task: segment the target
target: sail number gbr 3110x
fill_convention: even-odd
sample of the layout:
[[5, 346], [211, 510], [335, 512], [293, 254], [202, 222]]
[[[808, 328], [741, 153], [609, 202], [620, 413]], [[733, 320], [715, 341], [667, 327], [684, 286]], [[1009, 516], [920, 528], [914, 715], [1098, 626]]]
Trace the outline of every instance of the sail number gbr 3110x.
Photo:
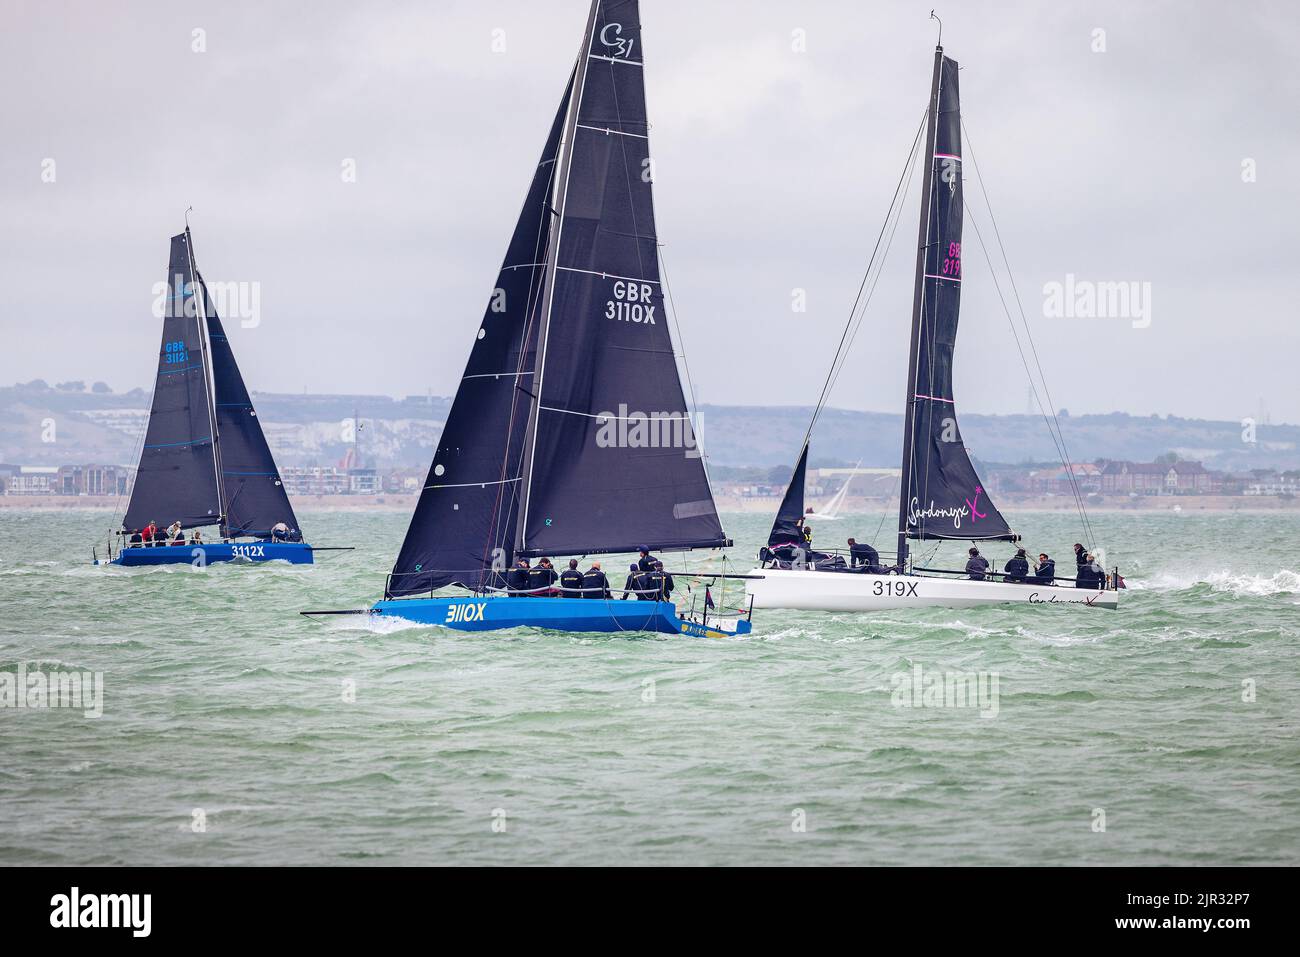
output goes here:
[[614, 298], [606, 301], [605, 318], [648, 325], [654, 325], [656, 307], [652, 302], [653, 288], [649, 284], [630, 281], [619, 280], [614, 283]]

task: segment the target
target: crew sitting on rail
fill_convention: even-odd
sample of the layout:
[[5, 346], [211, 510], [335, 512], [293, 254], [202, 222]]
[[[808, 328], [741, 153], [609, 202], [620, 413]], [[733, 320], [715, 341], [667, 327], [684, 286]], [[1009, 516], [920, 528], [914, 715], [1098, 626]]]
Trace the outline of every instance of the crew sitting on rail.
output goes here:
[[1032, 581], [1037, 584], [1051, 585], [1055, 586], [1055, 562], [1045, 553], [1040, 553], [1038, 557], [1038, 561]]
[[654, 599], [660, 601], [671, 601], [671, 593], [676, 585], [671, 574], [665, 573], [663, 561], [656, 561], [654, 569], [649, 575], [649, 583], [652, 590]]
[[166, 543], [170, 545], [184, 545], [185, 543], [182, 523], [177, 519], [173, 524], [168, 527], [166, 534]]
[[978, 548], [972, 546], [969, 550], [969, 558], [965, 569], [970, 580], [977, 581], [983, 581], [989, 568], [989, 563], [979, 552]]
[[528, 578], [529, 592], [533, 597], [547, 597], [554, 596], [556, 592], [553, 586], [558, 576], [548, 557], [541, 557], [537, 565], [529, 570]]
[[1085, 560], [1078, 565], [1076, 579], [1076, 588], [1080, 588], [1102, 590], [1106, 585], [1106, 575], [1104, 570], [1091, 553], [1085, 553]]
[[520, 597], [527, 597], [529, 584], [530, 570], [529, 560], [525, 557], [521, 557], [517, 559], [515, 567], [511, 569], [507, 576], [507, 588], [508, 594]]
[[291, 529], [283, 522], [278, 522], [271, 530], [271, 542], [294, 542], [301, 541], [301, 535], [297, 530]]
[[637, 582], [640, 572], [639, 564], [634, 563], [629, 566], [629, 573], [627, 577], [622, 595], [620, 600], [627, 600], [630, 593], [640, 600], [639, 587]]
[[570, 559], [566, 570], [560, 574], [559, 579], [561, 597], [570, 598], [583, 598], [583, 573], [578, 568], [578, 560]]
[[590, 599], [611, 599], [609, 580], [602, 570], [599, 562], [593, 562], [591, 568], [582, 576], [583, 597]]
[[1029, 566], [1024, 548], [1018, 548], [1014, 557], [1007, 561], [1004, 567], [1004, 581], [1011, 583], [1025, 583], [1029, 570]]
[[861, 566], [866, 567], [868, 571], [876, 573], [884, 570], [880, 567], [879, 554], [871, 545], [864, 543], [857, 543], [854, 538], [849, 538], [847, 542], [850, 552], [851, 566], [855, 568]]
[[189, 545], [202, 545], [203, 543], [201, 533], [197, 528], [192, 531]]

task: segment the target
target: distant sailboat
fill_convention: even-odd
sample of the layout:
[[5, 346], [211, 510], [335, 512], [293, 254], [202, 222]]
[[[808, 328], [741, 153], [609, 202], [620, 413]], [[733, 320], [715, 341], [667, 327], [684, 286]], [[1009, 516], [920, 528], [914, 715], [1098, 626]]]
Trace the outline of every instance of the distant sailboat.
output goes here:
[[[222, 325], [195, 262], [189, 225], [172, 239], [158, 368], [149, 419], [130, 500], [123, 520], [118, 547], [109, 544], [107, 558], [95, 562], [119, 565], [204, 564], [229, 561], [313, 563], [313, 547], [303, 542], [294, 513]], [[142, 532], [153, 523], [160, 539], [174, 522], [179, 522], [183, 532], [211, 528], [210, 536], [176, 545], [142, 541]]]
[[[748, 618], [710, 615], [711, 595], [698, 619], [679, 613], [673, 602], [596, 597], [535, 597], [506, 592], [507, 574], [520, 558], [720, 548], [731, 544], [723, 532], [691, 426], [664, 307], [653, 209], [639, 9], [636, 0], [594, 0], [580, 51], [545, 144], [406, 536], [381, 600], [365, 613], [473, 631], [530, 626], [570, 631], [641, 632], [716, 636], [749, 632]], [[616, 597], [627, 565], [607, 571]], [[462, 587], [469, 595], [435, 595], [448, 586]]]
[[861, 466], [861, 460], [859, 460], [853, 471], [847, 476], [844, 482], [835, 494], [821, 510], [809, 509], [808, 514], [813, 515], [818, 522], [831, 521], [838, 521], [841, 517], [840, 513], [857, 469]]
[[[996, 569], [986, 580], [946, 577], [910, 563], [909, 540], [1015, 541], [1019, 538], [991, 500], [972, 463], [957, 426], [952, 373], [962, 278], [962, 153], [957, 62], [945, 56], [940, 45], [935, 52], [929, 102], [904, 433], [895, 574], [875, 574], [847, 569], [843, 562], [808, 553], [794, 518], [802, 515], [808, 438], [802, 447], [792, 484], [774, 522], [763, 568], [754, 570], [746, 585], [754, 607], [847, 611], [933, 606], [958, 607], [1004, 603], [1118, 607], [1118, 593], [1113, 588], [1075, 589], [1052, 582], [1007, 582]], [[795, 561], [772, 560], [773, 549], [794, 549]]]

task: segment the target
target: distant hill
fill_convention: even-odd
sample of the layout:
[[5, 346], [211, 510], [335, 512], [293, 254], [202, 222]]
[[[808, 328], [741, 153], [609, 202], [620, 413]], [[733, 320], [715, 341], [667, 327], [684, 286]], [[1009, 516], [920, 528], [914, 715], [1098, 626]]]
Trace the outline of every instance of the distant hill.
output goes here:
[[[381, 467], [427, 467], [450, 405], [450, 398], [254, 393], [259, 416], [282, 465], [337, 464], [351, 447], [344, 424], [356, 412], [363, 424], [360, 442], [365, 463]], [[99, 383], [89, 391], [82, 383], [64, 383], [62, 388], [38, 381], [0, 389], [0, 462], [31, 465], [102, 462], [132, 464], [150, 397], [144, 389], [115, 394]], [[1243, 442], [1241, 423], [1113, 413], [1062, 417], [1061, 423], [1072, 460], [1090, 461], [1103, 457], [1147, 461], [1168, 452], [1226, 470], [1300, 467], [1300, 425], [1259, 425], [1254, 445]], [[762, 406], [702, 406], [699, 430], [712, 464], [727, 467], [791, 465], [812, 410], [806, 407]], [[810, 457], [813, 467], [838, 465], [897, 466], [900, 453], [901, 414], [826, 409], [820, 419]], [[1010, 464], [1058, 459], [1041, 416], [962, 414], [961, 425], [967, 445], [980, 461]]]

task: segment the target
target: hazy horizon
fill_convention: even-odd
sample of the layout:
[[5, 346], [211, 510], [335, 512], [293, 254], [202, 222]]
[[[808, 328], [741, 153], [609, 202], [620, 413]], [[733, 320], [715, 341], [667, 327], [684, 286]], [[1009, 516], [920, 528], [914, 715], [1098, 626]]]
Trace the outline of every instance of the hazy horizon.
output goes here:
[[[582, 31], [587, 0], [396, 5], [376, 9], [327, 1], [301, 10], [248, 4], [140, 3], [127, 12], [86, 4], [11, 3], [0, 45], [5, 141], [0, 150], [0, 278], [7, 292], [0, 316], [0, 381], [105, 381], [117, 391], [149, 387], [160, 326], [149, 306], [188, 205], [199, 265], [208, 280], [259, 284], [259, 324], [226, 323], [250, 388], [263, 393], [453, 394]], [[1300, 186], [1288, 171], [1298, 132], [1279, 112], [1300, 87], [1285, 48], [1300, 15], [1285, 3], [1094, 3], [1084, 12], [1029, 1], [942, 6], [945, 51], [961, 63], [966, 146], [982, 173], [1056, 407], [1076, 415], [1117, 411], [1233, 421], [1267, 412], [1273, 422], [1300, 422], [1300, 393], [1290, 369], [1297, 344], [1288, 278]], [[925, 104], [935, 32], [930, 0], [873, 4], [760, 2], [736, 8], [643, 0], [642, 11], [659, 236], [699, 399], [705, 405], [813, 405]], [[903, 401], [917, 205], [914, 180], [883, 277], [831, 406], [896, 413]], [[1027, 383], [972, 225], [954, 391], [962, 412], [1026, 413]], [[1083, 282], [1149, 284], [1148, 317], [1047, 318], [1044, 287], [1073, 278]], [[966, 186], [973, 219], [994, 246], [978, 178]], [[803, 289], [807, 312], [791, 309]]]

